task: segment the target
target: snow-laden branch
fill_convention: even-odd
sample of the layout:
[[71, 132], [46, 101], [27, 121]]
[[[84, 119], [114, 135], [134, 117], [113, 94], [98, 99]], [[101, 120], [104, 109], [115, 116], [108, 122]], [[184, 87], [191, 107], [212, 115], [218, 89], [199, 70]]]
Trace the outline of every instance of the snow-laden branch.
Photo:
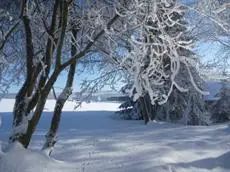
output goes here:
[[[185, 92], [189, 90], [189, 85], [183, 85], [183, 82], [178, 79], [178, 75], [182, 72], [181, 65], [182, 63], [184, 66], [185, 61], [192, 61], [191, 52], [193, 41], [189, 39], [186, 33], [188, 29], [186, 23], [183, 18], [183, 14], [185, 13], [185, 8], [179, 2], [171, 0], [166, 1], [160, 0], [158, 1], [136, 1], [131, 6], [129, 10], [123, 9], [122, 14], [119, 10], [115, 12], [126, 21], [125, 30], [130, 28], [126, 26], [131, 26], [136, 29], [126, 33], [127, 39], [127, 43], [129, 46], [129, 50], [123, 52], [123, 58], [119, 58], [120, 64], [132, 77], [132, 81], [133, 85], [127, 91], [129, 95], [135, 101], [146, 94], [149, 94], [152, 104], [156, 103], [161, 104], [166, 103], [174, 88], [182, 92]], [[194, 68], [195, 62], [193, 63], [186, 63], [188, 75], [186, 81], [190, 79], [191, 85], [199, 92], [203, 94], [207, 92], [202, 91], [197, 85], [190, 69], [190, 67]], [[108, 35], [108, 42], [116, 43], [112, 37], [113, 36], [120, 36], [125, 33], [116, 32], [118, 33]]]
[[[225, 2], [222, 4], [219, 2], [215, 0], [203, 0], [205, 1], [201, 1], [196, 5], [198, 6], [193, 6], [183, 5], [187, 8], [192, 11], [196, 12], [198, 15], [209, 18], [209, 19], [221, 28], [225, 33], [230, 34], [229, 14], [230, 8], [230, 4], [229, 2]], [[227, 14], [228, 16], [224, 15]]]

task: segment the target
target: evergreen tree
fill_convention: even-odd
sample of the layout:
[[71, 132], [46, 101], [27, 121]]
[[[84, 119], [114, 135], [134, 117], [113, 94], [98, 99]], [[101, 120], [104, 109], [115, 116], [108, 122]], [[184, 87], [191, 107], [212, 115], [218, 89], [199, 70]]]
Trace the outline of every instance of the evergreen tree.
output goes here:
[[212, 109], [212, 119], [214, 123], [220, 123], [225, 122], [230, 120], [230, 88], [228, 86], [229, 82], [225, 79], [224, 78], [221, 82], [221, 87], [218, 97], [220, 98], [213, 104]]
[[[202, 124], [199, 120], [204, 110], [203, 96], [197, 91], [201, 91], [203, 87], [203, 82], [193, 64], [192, 63], [198, 62], [194, 55], [188, 47], [192, 44], [192, 39], [187, 33], [187, 24], [184, 18], [185, 12], [184, 8], [177, 3], [179, 2], [172, 0], [174, 1], [157, 1], [157, 5], [156, 15], [159, 20], [155, 21], [149, 19], [146, 24], [146, 29], [143, 37], [145, 38], [144, 42], [152, 46], [147, 46], [146, 53], [142, 60], [142, 65], [138, 70], [136, 66], [132, 67], [141, 73], [135, 74], [133, 88], [131, 85], [131, 97], [134, 97], [134, 106], [139, 107], [146, 124], [149, 120], [156, 119], [170, 121], [175, 121], [182, 120], [186, 124]], [[139, 59], [141, 55], [136, 58], [134, 53], [133, 59]], [[149, 11], [151, 4], [147, 4]], [[174, 42], [170, 42], [175, 38], [177, 38]], [[149, 106], [151, 101], [153, 105]], [[167, 38], [163, 37], [167, 34]], [[175, 48], [171, 47], [173, 44]], [[158, 63], [160, 58], [161, 62]], [[140, 85], [137, 84], [141, 81]], [[170, 13], [170, 18], [168, 14], [168, 13]], [[128, 108], [130, 112], [130, 107]]]
[[130, 97], [129, 100], [126, 101], [122, 103], [119, 107], [120, 110], [118, 112], [120, 116], [121, 119], [130, 120], [142, 120], [143, 118], [143, 117], [140, 112], [140, 106], [139, 108], [138, 103], [135, 103]]

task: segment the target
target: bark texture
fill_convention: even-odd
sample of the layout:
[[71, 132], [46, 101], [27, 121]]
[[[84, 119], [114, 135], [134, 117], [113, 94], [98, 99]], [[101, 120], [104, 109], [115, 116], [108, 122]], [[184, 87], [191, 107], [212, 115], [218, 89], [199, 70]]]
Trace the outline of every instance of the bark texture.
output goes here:
[[[48, 154], [50, 155], [54, 146], [56, 142], [56, 137], [57, 133], [60, 123], [62, 111], [64, 105], [72, 93], [72, 87], [74, 79], [75, 72], [76, 66], [76, 60], [70, 67], [69, 69], [68, 76], [65, 87], [60, 95], [57, 99], [53, 115], [49, 131], [48, 132], [46, 135], [46, 139], [45, 143], [43, 147], [43, 150], [48, 150]], [[71, 50], [71, 55], [74, 56], [77, 52], [76, 46], [73, 44], [72, 43]], [[77, 34], [77, 30], [72, 30], [72, 33], [73, 37], [71, 42], [75, 42], [74, 41], [76, 38]]]

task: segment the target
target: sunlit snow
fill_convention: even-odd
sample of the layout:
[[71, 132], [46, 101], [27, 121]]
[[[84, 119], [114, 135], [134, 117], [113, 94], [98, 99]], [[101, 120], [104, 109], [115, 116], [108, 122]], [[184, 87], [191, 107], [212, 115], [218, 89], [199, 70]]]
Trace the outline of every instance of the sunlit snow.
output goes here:
[[25, 150], [18, 144], [13, 145], [13, 147], [7, 151], [6, 144], [11, 127], [12, 117], [11, 115], [13, 100], [7, 99], [0, 102], [1, 115], [3, 119], [3, 123], [0, 129], [0, 142], [5, 152], [0, 154], [0, 172], [100, 172], [178, 172], [230, 172], [230, 166], [229, 162], [230, 156], [230, 129], [228, 124], [209, 126], [187, 126], [153, 121], [146, 126], [143, 121], [130, 121], [120, 120], [114, 113], [119, 105], [119, 103], [100, 102], [87, 104], [83, 103], [81, 108], [73, 112], [73, 102], [68, 102], [64, 109], [57, 143], [51, 158], [48, 157], [40, 151], [51, 119], [54, 100], [47, 100], [46, 108], [32, 142], [29, 150]]

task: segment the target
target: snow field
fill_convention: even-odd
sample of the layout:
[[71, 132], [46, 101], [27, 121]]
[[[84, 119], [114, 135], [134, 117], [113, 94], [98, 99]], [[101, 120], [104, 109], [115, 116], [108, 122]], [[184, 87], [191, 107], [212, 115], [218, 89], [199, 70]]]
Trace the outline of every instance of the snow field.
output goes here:
[[[47, 112], [44, 112], [43, 116], [33, 139], [29, 150], [24, 150], [20, 145], [16, 144], [7, 152], [0, 153], [0, 172], [68, 172], [165, 172], [230, 172], [230, 166], [229, 162], [230, 156], [230, 129], [227, 124], [211, 126], [186, 126], [175, 124], [171, 124], [160, 122], [153, 122], [145, 126], [142, 121], [126, 121], [116, 118], [114, 112], [119, 105], [118, 103], [101, 103], [83, 104], [81, 108], [75, 112], [72, 111], [72, 102], [68, 102], [62, 117], [57, 143], [51, 158], [48, 157], [40, 151], [52, 114], [52, 101], [48, 99], [47, 106]], [[11, 112], [5, 112], [1, 114], [4, 122], [0, 128], [0, 143], [5, 144], [10, 131], [11, 117]], [[14, 104], [12, 100], [7, 100], [0, 102], [0, 111], [4, 112], [5, 102]]]

